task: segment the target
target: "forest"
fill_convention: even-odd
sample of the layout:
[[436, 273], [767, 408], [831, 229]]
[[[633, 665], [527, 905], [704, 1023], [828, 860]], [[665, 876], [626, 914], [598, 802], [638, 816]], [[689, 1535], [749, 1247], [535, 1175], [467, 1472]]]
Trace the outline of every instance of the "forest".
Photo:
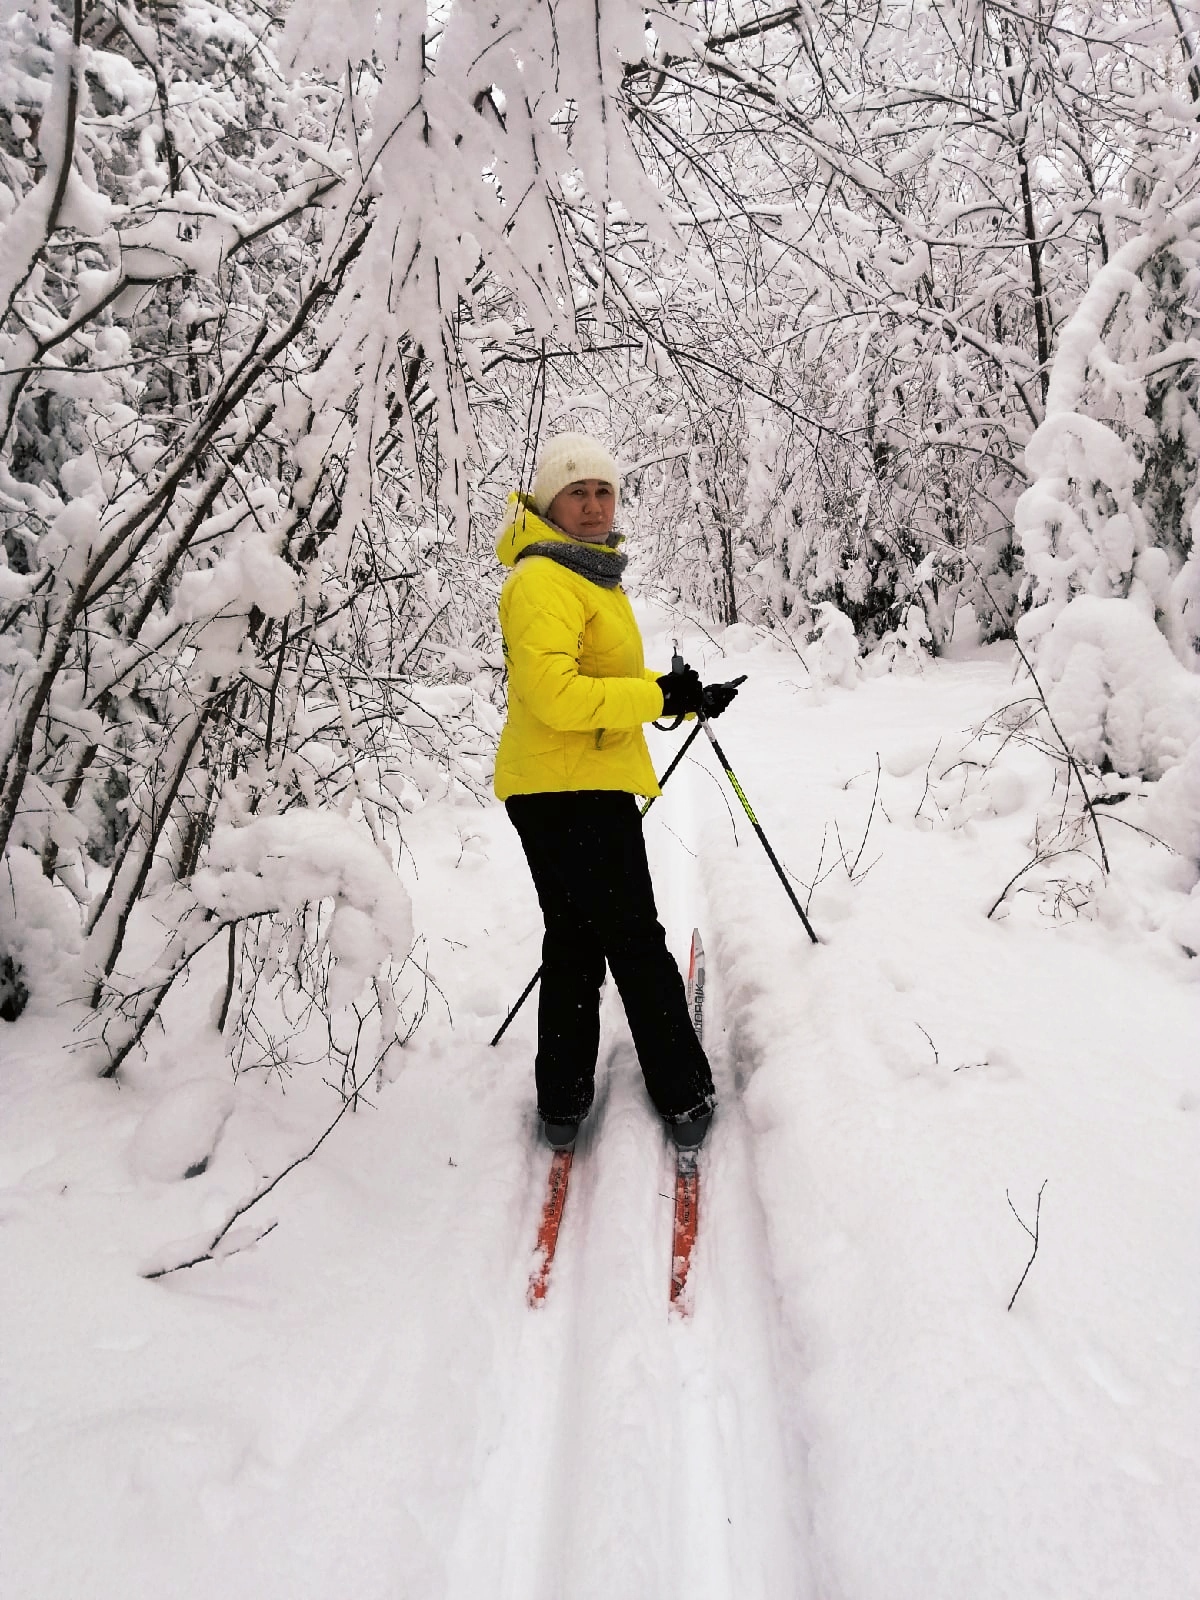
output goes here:
[[[29, 1600], [1185, 1600], [1200, 1570], [1200, 1270], [1197, 1049], [1200, 887], [1200, 17], [1194, 0], [0, 0], [0, 1479], [0, 1589]], [[616, 987], [604, 988], [594, 1103], [572, 1149], [549, 1154], [535, 1105], [536, 1002], [511, 1012], [546, 951], [537, 895], [492, 777], [507, 706], [496, 533], [558, 433], [588, 433], [619, 463], [618, 523], [649, 676], [682, 653], [706, 680], [742, 684], [719, 724], [646, 732], [655, 774], [674, 773], [643, 828], [668, 958], [690, 976], [681, 1035], [708, 1055], [717, 1106], [703, 1151], [677, 1154], [645, 1089]]]
[[[414, 937], [405, 903], [378, 890], [371, 854], [402, 851], [407, 813], [458, 786], [482, 792], [503, 699], [491, 537], [509, 491], [528, 482], [539, 439], [567, 425], [601, 430], [619, 451], [645, 590], [716, 624], [748, 623], [806, 643], [850, 621], [859, 653], [941, 652], [965, 620], [1037, 653], [1074, 597], [1120, 598], [1166, 642], [1160, 661], [1191, 724], [1200, 606], [1196, 519], [1200, 74], [1194, 17], [1176, 0], [774, 6], [754, 2], [330, 6], [311, 0], [3, 0], [0, 444], [0, 779], [0, 1015], [13, 1020], [38, 988], [85, 1003], [98, 1072], [118, 1073], [175, 983], [216, 943], [228, 973], [216, 1016], [236, 1055], [256, 1036], [258, 999], [294, 981], [326, 1019], [349, 1004], [380, 1046], [411, 1028], [377, 978]], [[1099, 670], [1071, 724], [1101, 724], [1074, 752], [1095, 768], [1155, 779], [1181, 755], [1105, 732], [1114, 673]]]

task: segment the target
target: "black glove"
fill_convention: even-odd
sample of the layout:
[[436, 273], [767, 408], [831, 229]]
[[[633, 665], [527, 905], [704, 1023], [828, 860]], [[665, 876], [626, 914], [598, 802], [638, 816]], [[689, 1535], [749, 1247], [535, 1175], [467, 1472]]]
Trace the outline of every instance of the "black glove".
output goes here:
[[673, 668], [671, 672], [658, 678], [657, 682], [663, 694], [663, 716], [680, 717], [688, 713], [698, 713], [703, 709], [704, 689], [698, 674], [693, 668], [685, 664]]
[[745, 675], [726, 683], [706, 685], [702, 691], [702, 711], [704, 716], [709, 719], [717, 718], [731, 703], [746, 680]]

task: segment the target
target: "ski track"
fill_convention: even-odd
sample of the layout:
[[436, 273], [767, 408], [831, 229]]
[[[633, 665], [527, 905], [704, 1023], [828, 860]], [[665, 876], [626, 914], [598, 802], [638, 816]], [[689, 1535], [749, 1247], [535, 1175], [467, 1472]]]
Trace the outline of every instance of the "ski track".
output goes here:
[[[490, 1377], [472, 1473], [448, 1561], [449, 1600], [487, 1593], [501, 1600], [735, 1600], [806, 1600], [813, 1593], [802, 1550], [805, 1502], [800, 1435], [780, 1379], [786, 1335], [770, 1273], [764, 1213], [756, 1185], [750, 1130], [735, 1091], [736, 1070], [721, 1029], [721, 980], [710, 964], [706, 1033], [721, 1105], [702, 1159], [700, 1231], [690, 1279], [691, 1315], [684, 1319], [668, 1311], [674, 1184], [674, 1154], [649, 1106], [616, 995], [608, 988], [596, 1105], [579, 1138], [547, 1301], [535, 1310], [523, 1306], [549, 1159], [543, 1147], [530, 1150], [528, 1205], [508, 1276], [508, 1294], [524, 1314], [513, 1316]], [[670, 827], [647, 826], [660, 910], [675, 947], [696, 924], [705, 929], [707, 909], [689, 841], [694, 817], [692, 786], [704, 776], [683, 769], [673, 782]]]

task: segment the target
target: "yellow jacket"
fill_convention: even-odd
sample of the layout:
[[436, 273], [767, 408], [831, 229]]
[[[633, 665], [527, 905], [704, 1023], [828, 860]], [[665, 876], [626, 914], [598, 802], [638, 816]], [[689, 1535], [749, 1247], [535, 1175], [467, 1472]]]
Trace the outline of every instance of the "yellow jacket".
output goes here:
[[513, 570], [501, 590], [499, 612], [508, 677], [508, 715], [498, 749], [494, 785], [496, 796], [579, 790], [619, 790], [651, 797], [660, 793], [641, 726], [663, 714], [663, 697], [654, 672], [645, 668], [640, 632], [624, 589], [602, 587], [545, 556], [519, 554], [537, 540], [577, 544], [513, 496], [495, 548], [500, 561]]

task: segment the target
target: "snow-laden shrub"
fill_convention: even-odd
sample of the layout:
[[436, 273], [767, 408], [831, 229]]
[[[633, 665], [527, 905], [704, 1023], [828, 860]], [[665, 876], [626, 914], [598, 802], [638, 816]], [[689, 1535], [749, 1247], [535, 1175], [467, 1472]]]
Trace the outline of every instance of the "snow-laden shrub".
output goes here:
[[411, 900], [373, 843], [346, 819], [330, 811], [299, 809], [275, 816], [258, 817], [240, 826], [225, 825], [215, 830], [204, 869], [194, 875], [191, 888], [199, 903], [227, 920], [291, 911], [326, 900], [333, 901], [333, 914], [325, 936], [325, 947], [332, 961], [328, 998], [333, 1006], [349, 1004], [372, 978], [381, 975], [390, 961], [402, 961], [411, 947], [413, 934]]
[[[1145, 811], [1145, 826], [1191, 863], [1200, 875], [1200, 738], [1196, 738], [1181, 761], [1169, 770], [1151, 792]], [[1190, 954], [1200, 955], [1200, 882], [1196, 882], [1189, 895], [1169, 915], [1167, 930]]]
[[1022, 640], [1034, 645], [1077, 594], [1138, 600], [1159, 627], [1180, 660], [1194, 667], [1200, 630], [1200, 576], [1193, 544], [1200, 491], [1200, 342], [1193, 336], [1200, 293], [1200, 205], [1194, 203], [1169, 209], [1114, 254], [1099, 271], [1062, 334], [1051, 377], [1044, 420], [1025, 448], [1032, 481], [1015, 508], [1015, 526], [1029, 575], [1034, 608], [1019, 624]]
[[822, 683], [850, 688], [855, 686], [859, 678], [858, 643], [852, 621], [832, 603], [822, 602], [817, 606], [811, 641], [802, 652], [804, 662], [813, 678]]
[[1179, 764], [1200, 736], [1200, 680], [1181, 666], [1146, 610], [1131, 601], [1078, 596], [1064, 607], [1043, 639], [1038, 658], [1039, 674], [1054, 721], [1075, 755], [1099, 768], [1157, 778]]
[[1200, 866], [1200, 738], [1190, 746], [1187, 753], [1162, 779], [1151, 792], [1146, 809], [1147, 825], [1152, 831], [1180, 854]]
[[930, 655], [932, 636], [925, 612], [920, 605], [909, 606], [899, 626], [885, 634], [875, 649], [863, 661], [863, 671], [869, 676], [877, 676], [889, 672], [907, 674], [920, 673]]
[[26, 848], [15, 847], [6, 852], [0, 871], [0, 1020], [15, 1021], [31, 998], [52, 1004], [63, 998], [62, 986], [72, 958], [80, 948], [80, 936], [77, 906], [65, 889], [52, 883], [43, 873], [38, 856]]

